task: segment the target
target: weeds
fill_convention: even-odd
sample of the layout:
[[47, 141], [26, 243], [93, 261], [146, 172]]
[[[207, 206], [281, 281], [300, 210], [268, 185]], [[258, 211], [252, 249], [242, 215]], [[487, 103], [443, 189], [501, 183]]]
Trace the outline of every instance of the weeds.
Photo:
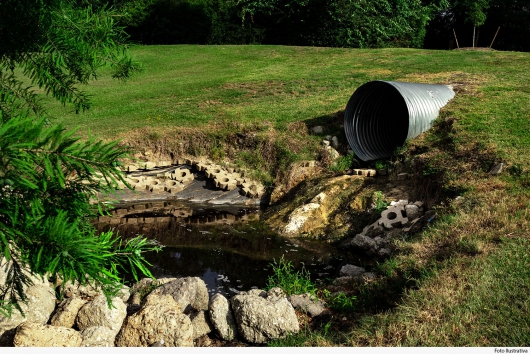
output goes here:
[[347, 154], [349, 155], [339, 157], [334, 161], [332, 163], [329, 168], [330, 171], [335, 172], [341, 172], [349, 169], [351, 166], [353, 162], [354, 154]]
[[310, 279], [309, 272], [304, 267], [299, 271], [295, 271], [294, 267], [290, 261], [286, 261], [283, 257], [277, 262], [275, 260], [271, 266], [273, 270], [273, 274], [268, 279], [266, 290], [270, 290], [271, 288], [278, 287], [282, 288], [288, 296], [295, 294], [303, 294], [308, 293], [315, 297], [317, 288]]
[[384, 194], [380, 191], [375, 191], [372, 196], [372, 204], [375, 211], [379, 213], [383, 211], [387, 208], [389, 204], [386, 200], [386, 198]]
[[341, 313], [350, 312], [354, 311], [357, 298], [354, 296], [349, 296], [339, 291], [336, 295], [330, 293], [327, 289], [324, 289], [323, 292], [324, 297], [330, 308]]
[[381, 170], [385, 169], [389, 167], [389, 162], [387, 161], [381, 160], [377, 160], [375, 163], [375, 167], [377, 170]]

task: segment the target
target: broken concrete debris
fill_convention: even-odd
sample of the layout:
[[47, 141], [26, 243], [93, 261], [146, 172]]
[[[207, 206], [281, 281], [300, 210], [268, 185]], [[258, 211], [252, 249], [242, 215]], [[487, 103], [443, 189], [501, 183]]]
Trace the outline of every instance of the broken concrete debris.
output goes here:
[[265, 194], [265, 188], [261, 183], [245, 176], [245, 171], [234, 168], [224, 167], [205, 160], [197, 159], [175, 159], [176, 164], [174, 166], [171, 161], [141, 161], [135, 164], [127, 165], [122, 168], [125, 174], [125, 184], [121, 181], [117, 182], [116, 188], [122, 190], [127, 189], [128, 184], [133, 190], [140, 191], [145, 191], [161, 195], [166, 197], [181, 192], [191, 185], [195, 178], [202, 178], [202, 173], [208, 179], [212, 180], [214, 187], [228, 192], [239, 189], [239, 195], [253, 199], [262, 198]]
[[365, 227], [361, 233], [356, 235], [341, 242], [338, 248], [360, 250], [366, 254], [372, 256], [388, 257], [392, 254], [393, 240], [397, 237], [405, 233], [414, 233], [419, 231], [429, 223], [435, 219], [436, 215], [434, 211], [425, 211], [422, 202], [418, 202], [410, 203], [406, 200], [400, 200], [397, 202], [393, 202], [381, 213], [381, 217], [373, 223]]

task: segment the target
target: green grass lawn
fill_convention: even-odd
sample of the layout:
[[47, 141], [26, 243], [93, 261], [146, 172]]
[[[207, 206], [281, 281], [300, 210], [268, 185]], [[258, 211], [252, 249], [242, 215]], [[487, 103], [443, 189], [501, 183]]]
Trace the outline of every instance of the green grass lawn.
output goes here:
[[88, 128], [99, 136], [108, 137], [139, 127], [194, 126], [213, 120], [225, 119], [245, 122], [268, 121], [279, 126], [283, 123], [308, 120], [329, 115], [344, 108], [348, 100], [357, 87], [370, 80], [386, 80], [434, 83], [471, 82], [482, 95], [456, 99], [462, 101], [462, 112], [467, 115], [466, 129], [485, 136], [487, 141], [493, 141], [508, 154], [519, 146], [530, 144], [528, 108], [530, 104], [530, 85], [529, 54], [509, 52], [432, 51], [408, 49], [386, 49], [368, 50], [333, 48], [266, 46], [204, 46], [183, 45], [179, 46], [140, 46], [131, 48], [132, 55], [145, 66], [145, 72], [125, 83], [118, 82], [103, 74], [99, 80], [91, 82], [85, 89], [93, 98], [93, 109], [80, 115], [49, 100], [50, 116], [70, 127], [81, 127], [80, 134]]
[[[440, 219], [422, 234], [397, 242], [398, 253], [379, 267], [387, 274], [365, 288], [359, 298], [371, 310], [357, 309], [353, 326], [340, 332], [326, 327], [315, 333], [304, 332], [296, 339], [274, 344], [286, 345], [511, 346], [530, 345], [529, 273], [530, 199], [530, 53], [485, 51], [438, 51], [407, 49], [382, 49], [370, 50], [327, 48], [265, 46], [141, 46], [132, 48], [132, 55], [145, 66], [146, 71], [124, 84], [103, 76], [85, 88], [93, 97], [93, 107], [90, 111], [78, 114], [49, 100], [48, 107], [53, 121], [63, 123], [68, 127], [80, 127], [78, 134], [83, 135], [88, 129], [105, 138], [125, 137], [133, 131], [148, 126], [154, 131], [178, 127], [198, 130], [218, 122], [239, 122], [252, 125], [268, 122], [279, 131], [287, 131], [280, 139], [288, 139], [293, 123], [302, 122], [310, 126], [327, 123], [341, 110], [357, 87], [370, 80], [384, 80], [452, 84], [457, 94], [442, 112], [442, 118], [452, 117], [456, 119], [451, 128], [440, 125], [409, 144], [404, 152], [406, 162], [415, 161], [420, 168], [418, 186], [430, 181], [439, 184], [439, 188], [463, 195], [465, 201], [457, 206], [445, 199], [439, 209]], [[381, 310], [369, 300], [384, 289], [393, 296], [394, 308]], [[492, 163], [505, 162], [505, 171], [499, 177], [486, 174]]]

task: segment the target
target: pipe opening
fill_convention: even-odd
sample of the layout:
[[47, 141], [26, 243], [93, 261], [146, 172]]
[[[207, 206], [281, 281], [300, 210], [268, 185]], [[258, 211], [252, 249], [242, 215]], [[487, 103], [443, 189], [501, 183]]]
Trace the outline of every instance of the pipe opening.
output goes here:
[[427, 130], [438, 115], [439, 110], [454, 96], [454, 92], [448, 87], [443, 85], [436, 85], [378, 81], [372, 81], [363, 85], [356, 90], [348, 102], [345, 113], [344, 122], [345, 132], [350, 146], [358, 158], [364, 161], [374, 160], [391, 156], [397, 147], [402, 146], [406, 140], [414, 137]]

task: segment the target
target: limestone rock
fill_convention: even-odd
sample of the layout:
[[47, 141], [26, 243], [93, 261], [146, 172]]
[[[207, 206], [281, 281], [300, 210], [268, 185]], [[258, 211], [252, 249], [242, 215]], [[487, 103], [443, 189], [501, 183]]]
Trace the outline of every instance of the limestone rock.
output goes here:
[[80, 333], [70, 328], [45, 325], [30, 322], [26, 322], [17, 327], [13, 342], [16, 347], [76, 347], [80, 346], [82, 339]]
[[199, 311], [189, 315], [193, 328], [193, 338], [194, 340], [207, 334], [212, 332], [213, 327], [209, 319], [206, 311]]
[[180, 278], [163, 285], [154, 290], [151, 294], [160, 295], [170, 294], [175, 301], [179, 304], [184, 314], [190, 313], [193, 309], [198, 310], [208, 310], [209, 295], [205, 284], [203, 280], [197, 277], [186, 277], [184, 278]]
[[300, 230], [312, 214], [313, 210], [320, 208], [320, 203], [309, 203], [294, 210], [289, 217], [288, 223], [281, 231], [286, 234], [295, 234], [300, 231]]
[[384, 232], [384, 228], [379, 225], [377, 220], [374, 224], [369, 225], [362, 230], [364, 231], [360, 234], [373, 238], [382, 235]]
[[386, 257], [390, 256], [391, 252], [391, 250], [387, 248], [383, 248], [379, 250], [377, 254], [382, 257]]
[[79, 284], [76, 280], [73, 284], [70, 280], [62, 286], [62, 291], [66, 297], [88, 297], [92, 298], [102, 294], [101, 290], [95, 288], [88, 284], [84, 285]]
[[331, 140], [331, 145], [334, 149], [338, 149], [339, 148], [339, 144], [338, 139], [336, 136], [333, 136]]
[[351, 244], [352, 247], [359, 248], [363, 250], [368, 251], [376, 247], [375, 241], [371, 238], [370, 237], [359, 234], [357, 234], [352, 240], [350, 244]]
[[26, 321], [38, 324], [44, 324], [48, 322], [50, 316], [55, 308], [55, 295], [52, 288], [50, 286], [42, 285], [34, 285], [27, 288], [25, 292], [27, 299], [27, 303], [20, 302], [20, 305], [26, 317], [25, 317], [16, 310], [12, 313], [11, 318], [4, 317], [3, 315], [0, 315], [0, 346], [10, 346], [12, 345], [17, 326]]
[[116, 337], [116, 333], [107, 327], [101, 326], [95, 326], [86, 328], [80, 332], [82, 340], [81, 347], [115, 347], [114, 342]]
[[225, 340], [232, 340], [237, 336], [237, 332], [236, 323], [228, 301], [223, 295], [218, 293], [210, 298], [209, 307], [209, 311], [210, 319], [214, 327], [221, 338]]
[[64, 300], [59, 304], [50, 322], [52, 326], [57, 326], [69, 328], [72, 328], [75, 322], [78, 313], [81, 308], [87, 301], [79, 297], [72, 297]]
[[293, 295], [288, 298], [289, 302], [291, 303], [294, 308], [308, 315], [312, 318], [320, 316], [328, 312], [321, 302], [317, 299], [312, 299], [310, 294], [305, 294], [301, 295]]
[[130, 347], [146, 347], [158, 342], [168, 346], [193, 346], [193, 327], [190, 318], [182, 313], [179, 305], [170, 294], [161, 295], [151, 294], [146, 299], [143, 306], [140, 311], [129, 317], [127, 319], [123, 327], [116, 337], [116, 345]]
[[332, 160], [334, 160], [340, 157], [340, 153], [334, 148], [332, 147], [328, 147], [327, 150]]
[[412, 204], [414, 205], [406, 205], [405, 207], [405, 211], [406, 215], [409, 220], [414, 220], [422, 216], [422, 214], [420, 208], [416, 205]]
[[83, 330], [90, 327], [101, 326], [107, 327], [115, 333], [119, 331], [126, 316], [126, 306], [119, 297], [112, 298], [112, 304], [114, 308], [110, 309], [107, 302], [107, 298], [103, 295], [99, 295], [94, 298], [94, 300], [84, 305], [79, 312], [76, 319], [76, 324], [79, 330]]
[[300, 330], [297, 317], [293, 307], [284, 295], [280, 296], [281, 290], [271, 289], [264, 298], [256, 295], [238, 294], [232, 298], [231, 302], [239, 332], [246, 341], [253, 343], [264, 343], [271, 339], [280, 338], [285, 336], [290, 333], [296, 333]]
[[127, 303], [131, 295], [131, 290], [128, 286], [124, 285], [122, 285], [122, 287], [118, 292], [116, 296], [120, 298], [124, 303]]
[[340, 270], [340, 276], [359, 276], [363, 275], [366, 271], [364, 268], [356, 266], [349, 264], [342, 266]]

